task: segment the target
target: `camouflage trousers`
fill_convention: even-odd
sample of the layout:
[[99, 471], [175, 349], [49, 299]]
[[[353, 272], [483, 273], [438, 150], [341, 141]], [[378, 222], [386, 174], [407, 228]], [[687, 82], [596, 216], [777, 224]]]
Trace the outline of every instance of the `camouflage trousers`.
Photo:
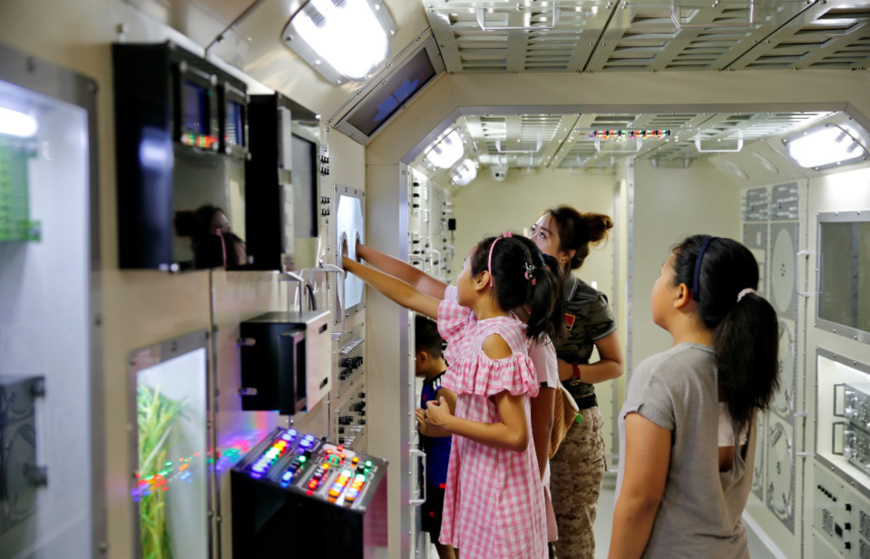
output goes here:
[[574, 424], [568, 432], [556, 455], [550, 462], [552, 499], [558, 530], [558, 539], [555, 543], [557, 559], [594, 559], [595, 545], [593, 527], [601, 485], [606, 466], [601, 414], [597, 406], [581, 411], [582, 421]]

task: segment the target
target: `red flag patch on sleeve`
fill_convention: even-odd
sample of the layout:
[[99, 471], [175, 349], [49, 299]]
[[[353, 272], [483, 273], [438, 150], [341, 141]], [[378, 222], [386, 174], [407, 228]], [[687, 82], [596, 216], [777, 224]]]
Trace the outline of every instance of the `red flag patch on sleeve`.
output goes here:
[[566, 313], [565, 316], [565, 321], [566, 329], [570, 331], [573, 327], [576, 317], [573, 315]]

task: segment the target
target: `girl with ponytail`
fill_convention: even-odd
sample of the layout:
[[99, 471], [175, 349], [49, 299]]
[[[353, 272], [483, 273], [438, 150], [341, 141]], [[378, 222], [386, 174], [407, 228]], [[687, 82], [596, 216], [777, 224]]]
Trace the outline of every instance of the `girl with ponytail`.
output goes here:
[[[558, 284], [534, 244], [526, 238], [506, 233], [502, 236], [485, 238], [468, 253], [456, 283], [456, 298], [446, 297], [445, 288], [440, 289], [441, 297], [432, 296], [434, 278], [419, 278], [422, 288], [344, 257], [344, 268], [402, 306], [438, 320], [438, 331], [449, 344], [444, 354], [449, 366], [441, 385], [456, 394], [455, 416], [443, 399], [428, 402], [422, 418], [428, 433], [454, 434], [449, 462], [439, 543], [457, 548], [462, 559], [504, 557], [547, 558], [547, 531], [544, 492], [534, 445], [529, 445], [533, 430], [531, 422], [531, 399], [538, 394], [539, 386], [533, 361], [529, 356], [530, 341], [542, 341], [561, 327]], [[356, 253], [379, 266], [402, 273], [405, 265], [359, 245]]]
[[652, 289], [652, 320], [673, 335], [674, 347], [644, 360], [634, 371], [620, 416], [621, 453], [610, 553], [610, 559], [692, 557], [741, 559], [749, 557], [747, 537], [741, 518], [751, 488], [756, 439], [756, 413], [767, 408], [778, 385], [778, 322], [773, 307], [755, 292], [758, 282], [758, 265], [750, 250], [734, 240], [696, 234], [674, 248]]
[[[618, 378], [623, 372], [623, 359], [616, 331], [617, 325], [606, 296], [571, 272], [580, 269], [590, 252], [590, 248], [603, 242], [613, 225], [611, 217], [596, 213], [581, 213], [568, 205], [545, 210], [532, 229], [532, 239], [542, 251], [558, 261], [565, 302], [564, 322], [568, 331], [565, 339], [554, 339], [558, 362], [558, 375], [564, 389], [556, 397], [572, 397], [581, 416], [571, 425], [551, 461], [552, 474], [551, 488], [558, 538], [554, 543], [554, 553], [560, 559], [595, 559], [595, 545], [593, 528], [601, 485], [605, 470], [605, 452], [602, 417], [597, 405], [594, 384]], [[598, 352], [598, 361], [590, 362], [594, 349]]]

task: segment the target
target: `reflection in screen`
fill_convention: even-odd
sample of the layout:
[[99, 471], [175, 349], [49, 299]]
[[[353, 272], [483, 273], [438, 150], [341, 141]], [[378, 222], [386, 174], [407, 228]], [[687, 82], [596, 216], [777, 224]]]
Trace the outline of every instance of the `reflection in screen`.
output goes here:
[[207, 461], [206, 410], [205, 394], [206, 378], [206, 349], [200, 348], [181, 356], [140, 370], [136, 376], [136, 397], [139, 464], [137, 474], [138, 484], [131, 493], [139, 505], [142, 557], [188, 559], [206, 558], [208, 553]]
[[862, 222], [821, 222], [820, 227], [820, 271], [819, 318], [870, 333], [870, 221]]
[[207, 134], [207, 122], [208, 118], [207, 111], [208, 106], [206, 89], [191, 82], [185, 82], [183, 86], [182, 102], [183, 104], [182, 108], [183, 116], [182, 125], [185, 130], [203, 134]]
[[225, 140], [228, 145], [244, 146], [243, 109], [241, 104], [232, 101], [226, 102], [226, 136]]
[[376, 130], [411, 97], [416, 93], [431, 79], [435, 76], [435, 71], [429, 59], [427, 52], [424, 48], [416, 54], [400, 69], [386, 80], [382, 86], [370, 94], [354, 111], [346, 121], [368, 136]]

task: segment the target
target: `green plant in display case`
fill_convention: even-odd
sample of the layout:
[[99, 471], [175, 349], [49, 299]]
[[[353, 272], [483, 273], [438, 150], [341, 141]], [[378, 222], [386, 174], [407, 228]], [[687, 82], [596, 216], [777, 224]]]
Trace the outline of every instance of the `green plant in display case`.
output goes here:
[[31, 221], [29, 215], [29, 193], [28, 160], [36, 156], [35, 144], [29, 141], [13, 140], [5, 140], [0, 136], [0, 242], [17, 241], [38, 241], [41, 235], [39, 222]]
[[174, 443], [176, 437], [174, 428], [179, 418], [183, 417], [186, 406], [183, 400], [173, 400], [160, 393], [160, 386], [151, 387], [140, 383], [137, 390], [137, 398], [139, 467], [138, 472], [140, 501], [139, 505], [142, 555], [143, 559], [172, 559], [171, 539], [166, 516], [165, 493], [168, 489], [167, 476], [172, 469], [168, 452]]

